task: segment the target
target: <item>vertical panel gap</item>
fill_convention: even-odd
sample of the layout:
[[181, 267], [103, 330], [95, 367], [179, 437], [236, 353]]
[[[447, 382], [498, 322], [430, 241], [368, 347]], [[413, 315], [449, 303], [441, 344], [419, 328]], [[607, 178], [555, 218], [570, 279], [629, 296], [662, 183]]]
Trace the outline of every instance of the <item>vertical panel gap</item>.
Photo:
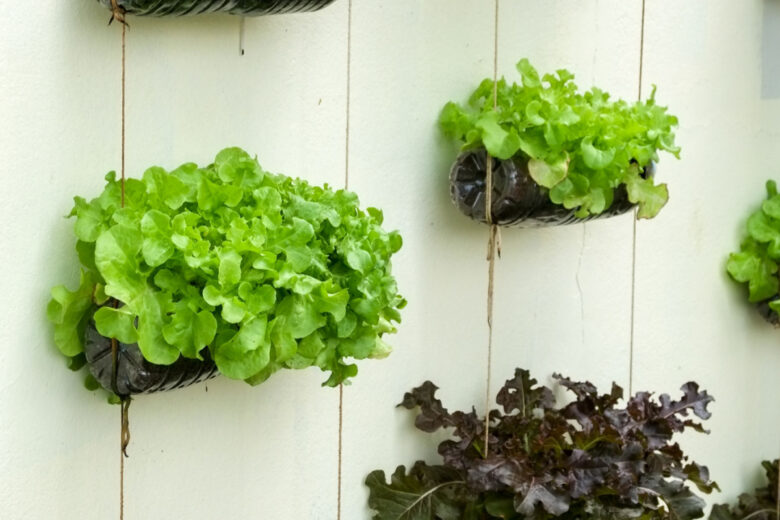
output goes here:
[[[637, 215], [638, 209], [634, 208], [632, 223], [632, 260], [631, 283], [630, 336], [629, 371], [629, 380], [628, 393], [630, 397], [633, 393], [634, 367], [635, 322], [636, 270], [637, 232]], [[638, 83], [638, 101], [642, 100], [642, 91], [644, 60], [644, 43], [646, 11], [646, 0], [642, 0], [641, 13], [640, 36]]]

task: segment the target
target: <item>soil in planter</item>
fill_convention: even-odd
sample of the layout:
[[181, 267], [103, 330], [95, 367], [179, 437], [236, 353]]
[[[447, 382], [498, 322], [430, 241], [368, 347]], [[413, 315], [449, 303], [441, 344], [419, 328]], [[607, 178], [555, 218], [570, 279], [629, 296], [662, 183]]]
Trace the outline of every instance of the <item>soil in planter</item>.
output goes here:
[[[181, 357], [171, 365], [165, 366], [149, 363], [143, 356], [137, 344], [125, 344], [118, 341], [116, 390], [121, 396], [172, 390], [192, 385], [215, 377], [219, 374], [216, 366], [207, 349], [202, 350], [203, 361]], [[85, 332], [85, 354], [91, 374], [105, 390], [112, 391], [112, 371], [113, 367], [112, 350], [112, 340], [99, 334], [94, 325], [94, 321], [90, 320]]]
[[[495, 224], [508, 227], [535, 227], [570, 224], [619, 215], [632, 210], [635, 205], [629, 201], [626, 189], [622, 185], [615, 189], [613, 202], [611, 206], [599, 215], [590, 215], [584, 218], [575, 217], [575, 211], [553, 203], [549, 198], [549, 190], [535, 183], [528, 172], [527, 160], [521, 157], [514, 157], [507, 160], [492, 159], [493, 172], [492, 219]], [[464, 152], [460, 155], [451, 169], [450, 178], [451, 198], [460, 211], [474, 220], [487, 224], [485, 208], [487, 152], [483, 148]], [[652, 177], [654, 173], [653, 163], [644, 168], [643, 177]]]
[[[315, 11], [323, 8], [335, 0], [117, 0], [117, 4], [129, 14], [145, 16], [190, 15], [213, 12], [223, 12], [231, 14], [253, 16], [298, 12]], [[111, 0], [99, 0], [105, 7], [112, 8]]]

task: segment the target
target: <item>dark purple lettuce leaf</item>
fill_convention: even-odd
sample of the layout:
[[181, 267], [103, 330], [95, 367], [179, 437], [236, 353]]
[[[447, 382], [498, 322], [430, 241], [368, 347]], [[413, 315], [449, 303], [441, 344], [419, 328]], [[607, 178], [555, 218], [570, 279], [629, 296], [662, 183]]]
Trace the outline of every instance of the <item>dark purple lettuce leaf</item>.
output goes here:
[[716, 505], [713, 509], [709, 520], [744, 520], [748, 518], [752, 520], [777, 520], [777, 513], [779, 506], [778, 492], [779, 488], [778, 477], [779, 459], [773, 462], [767, 461], [762, 462], [768, 483], [765, 487], [757, 488], [753, 494], [745, 493], [739, 496], [738, 504], [732, 507], [728, 505]]
[[418, 410], [415, 425], [429, 434], [445, 428], [451, 435], [438, 448], [444, 464], [431, 467], [420, 461], [407, 472], [400, 466], [388, 484], [382, 471], [369, 474], [370, 505], [376, 512], [375, 520], [446, 520], [450, 518], [547, 520], [558, 517], [565, 520], [596, 519], [686, 520], [704, 517], [704, 501], [690, 490], [689, 483], [706, 494], [717, 488], [706, 467], [689, 461], [672, 437], [686, 430], [705, 431], [696, 418], [705, 420], [710, 417], [707, 407], [714, 399], [692, 382], [683, 386], [679, 400], [640, 391], [622, 406], [623, 390], [614, 384], [608, 394], [600, 394], [590, 382], [576, 382], [556, 374], [554, 378], [573, 395], [574, 400], [558, 408], [552, 390], [539, 384], [526, 370], [518, 369], [499, 391], [496, 400], [501, 409], [490, 410], [490, 438], [485, 447], [485, 420], [474, 412], [449, 412], [435, 395], [438, 388], [429, 381], [407, 393], [399, 406]]

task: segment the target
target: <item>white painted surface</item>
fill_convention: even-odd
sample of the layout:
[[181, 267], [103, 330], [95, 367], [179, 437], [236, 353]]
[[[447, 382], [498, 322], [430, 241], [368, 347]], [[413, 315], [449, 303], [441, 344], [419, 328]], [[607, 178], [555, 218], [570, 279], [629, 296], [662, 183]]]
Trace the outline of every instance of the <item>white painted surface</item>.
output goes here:
[[[696, 379], [716, 396], [711, 436], [690, 437], [686, 444], [696, 459], [709, 465], [729, 499], [753, 483], [757, 461], [780, 451], [777, 374], [780, 370], [780, 334], [762, 323], [723, 273], [724, 256], [736, 246], [745, 217], [762, 196], [765, 177], [780, 177], [772, 152], [780, 135], [780, 102], [762, 98], [762, 1], [647, 0], [644, 90], [658, 83], [660, 100], [681, 117], [682, 162], [663, 157], [658, 176], [670, 184], [671, 202], [655, 221], [638, 223], [634, 388], [673, 392], [686, 380]], [[20, 2], [0, 1], [0, 215], [3, 219], [0, 266], [0, 519], [101, 519], [117, 517], [118, 411], [82, 389], [80, 378], [67, 371], [52, 344], [43, 311], [50, 286], [77, 278], [70, 223], [60, 217], [69, 211], [72, 195], [98, 193], [104, 172], [119, 165], [119, 30], [105, 25], [108, 13], [89, 0]], [[344, 454], [344, 520], [368, 519], [362, 480], [368, 471], [435, 457], [433, 440], [412, 430], [411, 414], [393, 408], [406, 390], [428, 378], [436, 382], [448, 407], [483, 406], [485, 355], [486, 228], [463, 219], [447, 200], [446, 175], [454, 150], [438, 136], [434, 123], [445, 100], [462, 98], [492, 70], [492, 0], [353, 0], [350, 186], [366, 203], [384, 208], [388, 226], [401, 229], [406, 243], [394, 264], [400, 286], [410, 302], [390, 359], [362, 363], [360, 376], [345, 391]], [[344, 183], [347, 0], [341, 0], [321, 13], [247, 20], [244, 58], [238, 56], [238, 19], [220, 15], [177, 20], [134, 19], [128, 35], [128, 173], [137, 176], [147, 165], [209, 160], [220, 147], [236, 144], [258, 154], [265, 168], [339, 186]], [[137, 398], [131, 409], [133, 438], [126, 470], [126, 519], [306, 518], [335, 519], [338, 392], [321, 388], [319, 372], [283, 372], [256, 389], [226, 379], [171, 394]], [[604, 385], [613, 380], [629, 385], [632, 219], [622, 218], [556, 229], [505, 231], [497, 276], [494, 367], [495, 388], [518, 366], [530, 367], [543, 382], [555, 370]], [[617, 0], [563, 1], [501, 0], [499, 67], [510, 77], [516, 60], [526, 55], [542, 70], [568, 66], [584, 88], [596, 84], [625, 99], [637, 96], [641, 2]]]

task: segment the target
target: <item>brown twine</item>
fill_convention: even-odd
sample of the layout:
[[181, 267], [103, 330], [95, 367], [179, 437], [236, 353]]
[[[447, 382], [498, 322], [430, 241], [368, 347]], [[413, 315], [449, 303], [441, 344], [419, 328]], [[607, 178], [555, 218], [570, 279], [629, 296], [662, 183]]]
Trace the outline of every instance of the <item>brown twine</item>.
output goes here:
[[[633, 211], [632, 228], [632, 261], [631, 284], [630, 336], [629, 369], [629, 389], [628, 394], [630, 397], [633, 393], [634, 365], [634, 348], [635, 326], [635, 309], [636, 275], [637, 228], [638, 210], [636, 206]], [[638, 87], [638, 101], [641, 101], [642, 97], [643, 68], [644, 52], [645, 26], [645, 0], [642, 0], [640, 38], [639, 66]]]
[[[112, 391], [120, 398], [120, 461], [119, 480], [120, 488], [119, 519], [123, 520], [124, 516], [124, 459], [128, 457], [127, 450], [130, 440], [129, 417], [129, 409], [132, 399], [127, 395], [121, 395], [118, 389], [117, 381], [118, 369], [118, 341], [113, 337], [111, 341], [112, 357], [112, 376], [111, 381]], [[125, 9], [117, 4], [117, 0], [111, 0], [112, 14], [109, 25], [116, 19], [122, 26], [121, 37], [121, 133], [120, 194], [121, 208], [125, 206], [125, 169], [126, 115], [126, 34], [128, 25], [125, 18]], [[114, 302], [114, 307], [118, 307], [118, 302]]]
[[[492, 213], [493, 179], [493, 159], [488, 151], [486, 155], [486, 220], [490, 227], [489, 234], [487, 259], [488, 263], [487, 321], [488, 327], [487, 361], [486, 380], [485, 413], [485, 433], [483, 457], [487, 458], [489, 453], [490, 419], [492, 375], [493, 314], [494, 292], [494, 278], [496, 258], [501, 255], [500, 238], [500, 232], [498, 226], [493, 223]], [[495, 0], [494, 19], [494, 45], [493, 68], [493, 109], [497, 109], [498, 54], [499, 4], [499, 0]]]
[[339, 384], [339, 397], [338, 430], [338, 475], [337, 484], [338, 488], [337, 493], [337, 519], [341, 520], [342, 502], [342, 459], [343, 437], [343, 405], [344, 389], [343, 384]]
[[[350, 153], [350, 117], [351, 95], [351, 64], [352, 58], [351, 54], [352, 40], [352, 21], [353, 5], [352, 0], [349, 0], [348, 7], [347, 34], [346, 86], [345, 121], [345, 169], [344, 190], [349, 189]], [[344, 395], [344, 386], [340, 383], [339, 389], [338, 426], [338, 451], [337, 474], [337, 520], [341, 520], [342, 516], [342, 479], [343, 457]]]

